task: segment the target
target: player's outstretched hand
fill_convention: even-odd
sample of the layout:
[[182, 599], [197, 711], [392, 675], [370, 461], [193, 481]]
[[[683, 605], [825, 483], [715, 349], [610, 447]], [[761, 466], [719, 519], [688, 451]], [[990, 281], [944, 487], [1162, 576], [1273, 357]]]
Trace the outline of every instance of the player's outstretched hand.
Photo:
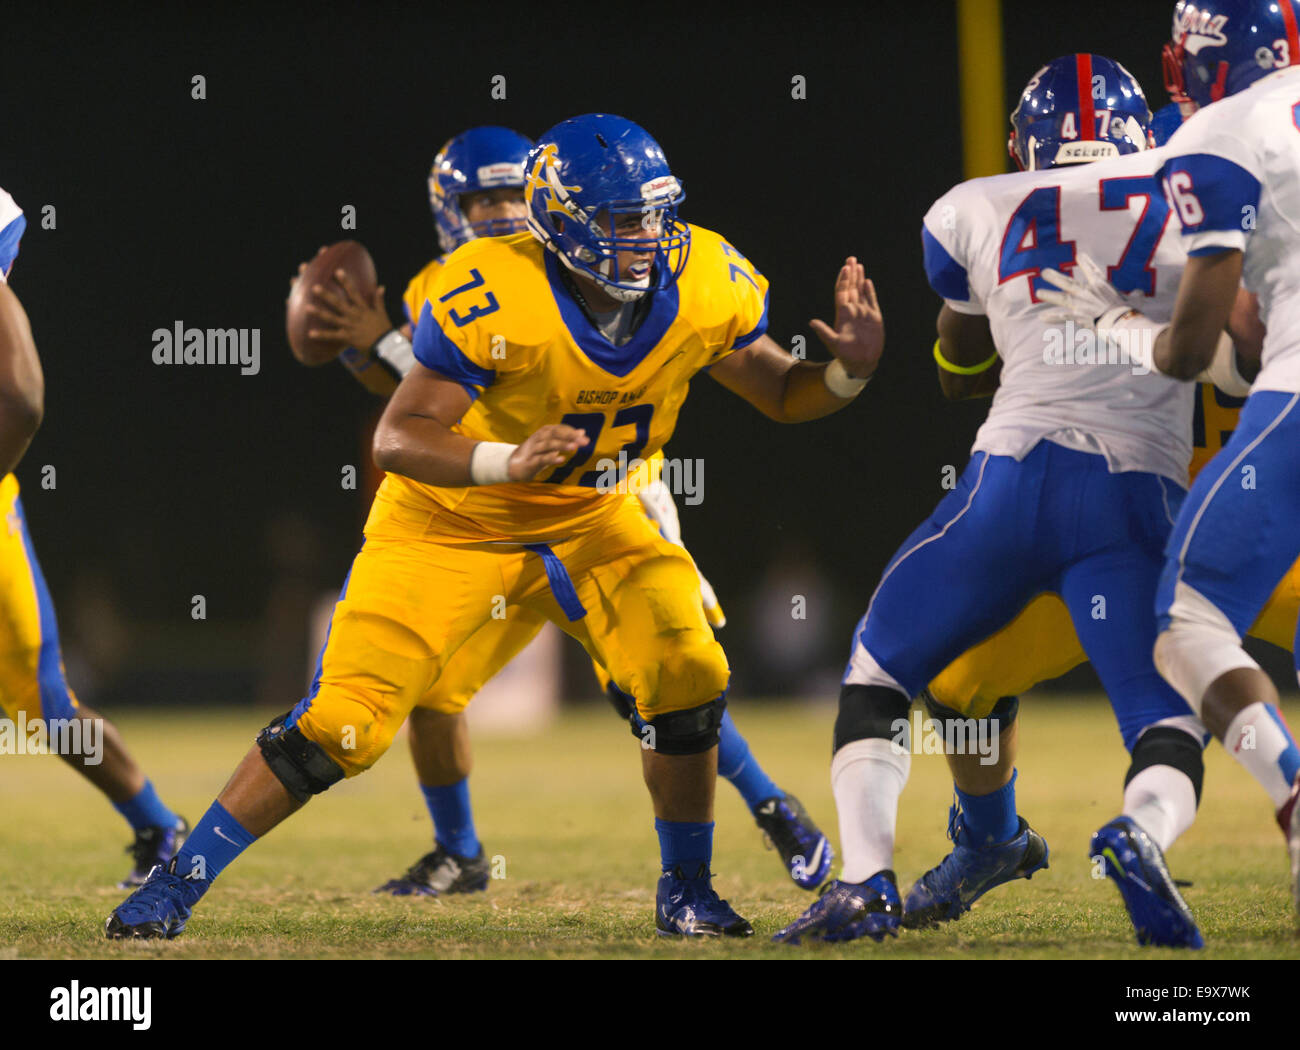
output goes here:
[[1128, 305], [1122, 296], [1110, 283], [1104, 271], [1085, 253], [1080, 253], [1074, 272], [1071, 276], [1050, 268], [1042, 271], [1040, 277], [1055, 290], [1041, 290], [1036, 293], [1039, 300], [1061, 307], [1061, 312], [1055, 319], [1063, 321], [1068, 319], [1089, 327], [1110, 310]]
[[516, 448], [509, 459], [508, 470], [511, 481], [518, 482], [533, 480], [542, 470], [564, 463], [580, 448], [589, 444], [590, 440], [583, 430], [560, 424], [552, 424], [541, 427]]
[[307, 312], [317, 326], [308, 331], [308, 338], [337, 341], [361, 350], [367, 350], [393, 328], [383, 303], [384, 287], [377, 287], [369, 302], [363, 298], [346, 272], [340, 268], [333, 273], [338, 291], [320, 284], [311, 287], [313, 302], [307, 306]]
[[873, 282], [865, 277], [864, 268], [855, 257], [848, 257], [838, 275], [835, 288], [835, 323], [833, 328], [820, 320], [811, 320], [813, 331], [833, 355], [840, 360], [849, 376], [865, 378], [873, 374], [883, 353], [884, 339], [884, 323]]

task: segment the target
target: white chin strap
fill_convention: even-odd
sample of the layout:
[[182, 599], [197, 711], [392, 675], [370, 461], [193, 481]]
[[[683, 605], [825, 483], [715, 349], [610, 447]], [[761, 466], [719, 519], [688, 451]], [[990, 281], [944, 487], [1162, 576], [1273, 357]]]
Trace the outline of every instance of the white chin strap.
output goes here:
[[[631, 302], [640, 299], [648, 291], [650, 282], [650, 275], [648, 271], [645, 277], [631, 283], [637, 286], [632, 288], [620, 288], [611, 283], [602, 284], [602, 290], [611, 297], [622, 302]], [[598, 268], [597, 272], [607, 281], [611, 281], [610, 274], [616, 260], [610, 259], [605, 259]]]
[[[621, 288], [609, 283], [600, 283], [601, 290], [612, 298], [621, 302], [633, 302], [643, 297], [650, 288], [650, 272], [645, 277], [635, 282], [638, 287], [628, 288]], [[559, 251], [552, 245], [547, 245], [555, 251], [562, 264], [576, 274], [589, 277], [588, 273], [578, 268], [565, 253]], [[609, 282], [609, 273], [615, 261], [611, 259], [607, 259], [596, 269], [600, 276]]]
[[632, 302], [638, 300], [644, 296], [648, 290], [649, 277], [638, 283], [642, 286], [635, 288], [622, 288], [611, 285], [603, 285], [602, 290], [611, 297], [622, 302]]

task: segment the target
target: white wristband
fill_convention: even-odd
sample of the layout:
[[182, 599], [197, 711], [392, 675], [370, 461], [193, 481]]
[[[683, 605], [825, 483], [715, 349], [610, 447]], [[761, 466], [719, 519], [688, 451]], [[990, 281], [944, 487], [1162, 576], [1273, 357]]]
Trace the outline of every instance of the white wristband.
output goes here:
[[508, 443], [481, 441], [472, 448], [469, 464], [471, 483], [475, 485], [484, 485], [506, 483], [510, 481], [508, 469], [510, 457], [519, 446]]
[[1094, 326], [1100, 348], [1112, 346], [1119, 351], [1120, 363], [1140, 364], [1150, 371], [1160, 374], [1154, 360], [1154, 348], [1156, 340], [1169, 323], [1156, 322], [1132, 307], [1121, 305], [1108, 310], [1097, 319]]
[[411, 371], [415, 363], [415, 359], [411, 343], [399, 329], [392, 329], [376, 342], [371, 350], [371, 354], [396, 372], [399, 377], [403, 377]]
[[1237, 368], [1235, 346], [1230, 336], [1225, 332], [1220, 335], [1214, 356], [1209, 366], [1196, 377], [1197, 381], [1210, 383], [1226, 394], [1236, 397], [1248, 397], [1252, 384], [1241, 376]]
[[834, 359], [823, 371], [823, 379], [828, 390], [837, 397], [844, 399], [850, 399], [856, 397], [868, 383], [871, 377], [857, 378], [849, 376], [840, 359]]

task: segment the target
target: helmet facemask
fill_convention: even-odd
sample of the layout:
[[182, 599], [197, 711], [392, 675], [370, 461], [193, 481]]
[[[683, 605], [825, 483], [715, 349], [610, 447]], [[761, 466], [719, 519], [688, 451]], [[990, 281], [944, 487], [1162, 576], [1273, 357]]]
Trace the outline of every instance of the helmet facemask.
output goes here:
[[[553, 219], [556, 234], [551, 243], [568, 269], [597, 283], [605, 294], [621, 302], [633, 302], [651, 291], [661, 290], [675, 281], [684, 267], [689, 250], [689, 228], [676, 217], [676, 206], [685, 197], [678, 187], [676, 193], [659, 201], [617, 202], [604, 205], [591, 215], [575, 207], [567, 217], [557, 216]], [[647, 259], [637, 261], [624, 273], [619, 266], [619, 253], [649, 255]], [[625, 231], [628, 215], [635, 215], [645, 236], [629, 236]]]
[[[686, 196], [679, 182], [663, 166], [646, 181], [615, 178], [614, 184], [639, 196], [605, 200], [598, 196], [599, 181], [594, 185], [584, 176], [560, 175], [573, 169], [565, 165], [555, 144], [539, 147], [531, 156], [531, 169], [526, 176], [526, 191], [529, 209], [528, 228], [555, 254], [569, 271], [595, 283], [607, 295], [620, 302], [631, 302], [672, 285], [684, 269], [689, 254], [690, 228], [677, 218], [677, 209]], [[621, 272], [619, 253], [643, 256]], [[579, 179], [590, 183], [585, 189]]]

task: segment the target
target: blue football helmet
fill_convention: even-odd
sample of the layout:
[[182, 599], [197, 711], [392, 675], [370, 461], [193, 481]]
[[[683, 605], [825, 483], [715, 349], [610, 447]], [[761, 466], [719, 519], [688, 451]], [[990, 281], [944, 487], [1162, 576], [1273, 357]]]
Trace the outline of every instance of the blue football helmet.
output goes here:
[[[540, 136], [527, 159], [526, 190], [529, 229], [570, 270], [596, 281], [609, 296], [625, 302], [670, 286], [684, 269], [689, 254], [690, 230], [677, 219], [677, 207], [686, 198], [680, 183], [672, 174], [661, 147], [643, 128], [623, 118], [607, 114], [588, 114], [563, 121]], [[621, 251], [647, 252], [653, 244], [654, 258], [644, 273], [619, 273], [617, 255]], [[617, 236], [616, 224], [620, 215], [641, 216], [642, 237]]]
[[1011, 118], [1012, 130], [1008, 145], [1009, 152], [1021, 170], [1040, 170], [1068, 164], [1084, 163], [1144, 150], [1152, 146], [1149, 127], [1152, 116], [1139, 83], [1122, 65], [1104, 56], [1082, 53], [1057, 58], [1038, 71], [1027, 85]]
[[445, 254], [478, 236], [496, 236], [522, 232], [527, 227], [524, 219], [493, 219], [470, 224], [461, 210], [460, 199], [463, 194], [503, 187], [524, 188], [524, 161], [533, 144], [528, 138], [510, 129], [496, 126], [479, 126], [471, 129], [449, 140], [440, 150], [434, 160], [428, 179], [430, 201], [438, 232], [440, 246]]
[[1300, 36], [1297, 29], [1300, 6], [1293, 0], [1180, 0], [1174, 12], [1172, 39], [1163, 49], [1164, 82], [1172, 100], [1181, 104], [1191, 103], [1200, 108], [1236, 93], [1274, 71], [1300, 62]]

